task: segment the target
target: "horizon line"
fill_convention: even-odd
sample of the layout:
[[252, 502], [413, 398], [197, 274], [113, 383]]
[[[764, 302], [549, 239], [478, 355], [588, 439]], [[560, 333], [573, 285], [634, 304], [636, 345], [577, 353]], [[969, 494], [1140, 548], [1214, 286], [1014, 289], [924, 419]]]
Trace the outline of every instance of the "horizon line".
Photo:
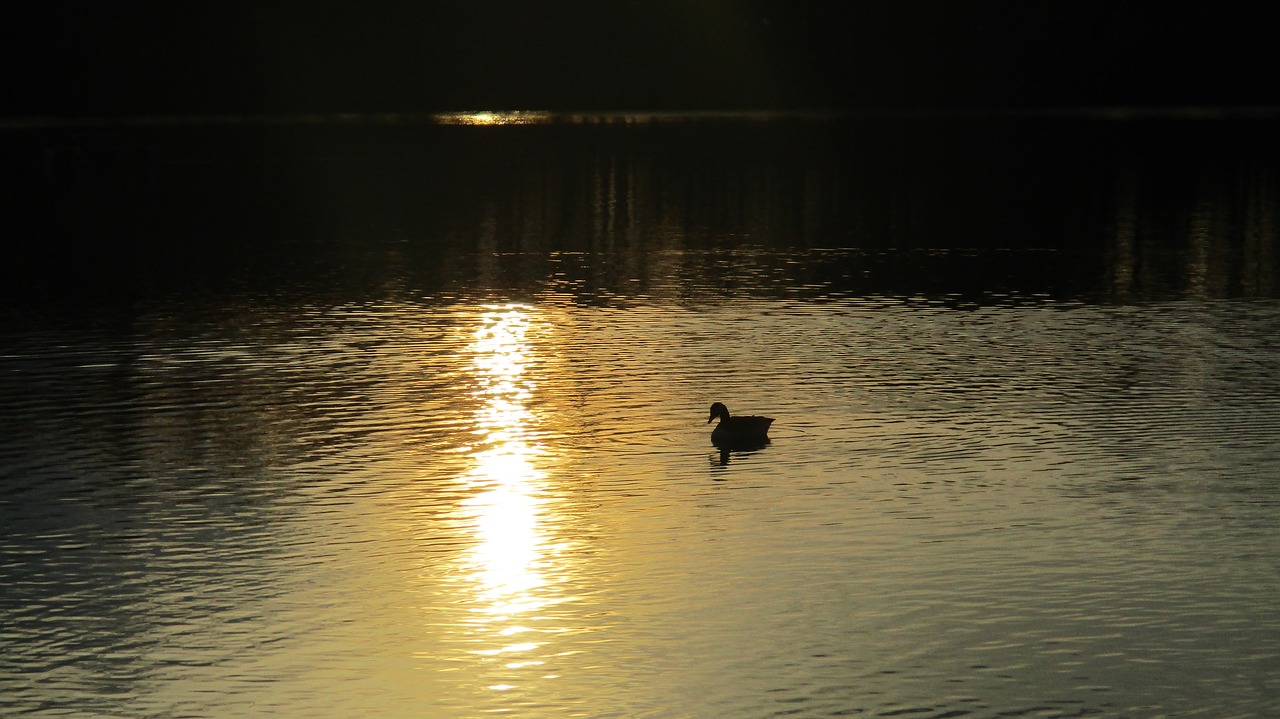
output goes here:
[[1098, 106], [948, 108], [804, 109], [592, 110], [527, 110], [501, 109], [413, 112], [240, 113], [104, 115], [41, 115], [0, 117], [0, 130], [192, 127], [206, 125], [418, 125], [508, 126], [513, 125], [636, 125], [710, 121], [845, 121], [891, 119], [1069, 119], [1131, 120], [1154, 119], [1220, 120], [1280, 119], [1280, 105], [1251, 106], [1173, 105], [1162, 106], [1118, 105]]

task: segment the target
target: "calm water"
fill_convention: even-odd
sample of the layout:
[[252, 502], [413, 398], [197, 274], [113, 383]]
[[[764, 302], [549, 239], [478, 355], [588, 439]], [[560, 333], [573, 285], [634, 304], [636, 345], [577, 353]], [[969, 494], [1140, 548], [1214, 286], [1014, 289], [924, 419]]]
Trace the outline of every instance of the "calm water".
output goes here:
[[[75, 248], [70, 260], [34, 242], [25, 254], [33, 273], [6, 293], [0, 372], [0, 713], [8, 716], [621, 717], [910, 716], [1270, 717], [1280, 713], [1280, 304], [1277, 297], [1276, 198], [1272, 167], [1171, 145], [1125, 154], [1111, 135], [1061, 142], [1042, 128], [1010, 138], [943, 144], [933, 134], [697, 127], [557, 130], [553, 138], [502, 128], [455, 128], [425, 143], [364, 130], [321, 142], [281, 130], [296, 148], [232, 137], [231, 156], [200, 141], [110, 139], [97, 165], [65, 160], [66, 145], [46, 138], [38, 207], [11, 225]], [[719, 399], [736, 412], [777, 417], [769, 447], [723, 454], [710, 444], [706, 408]]]

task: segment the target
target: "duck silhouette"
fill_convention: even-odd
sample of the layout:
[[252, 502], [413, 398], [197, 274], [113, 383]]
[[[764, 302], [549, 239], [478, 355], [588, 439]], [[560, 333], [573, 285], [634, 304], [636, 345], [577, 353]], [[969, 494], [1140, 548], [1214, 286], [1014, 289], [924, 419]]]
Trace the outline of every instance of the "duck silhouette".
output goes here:
[[741, 448], [757, 448], [769, 443], [768, 432], [770, 425], [774, 422], [774, 418], [759, 416], [731, 416], [727, 407], [723, 403], [717, 402], [711, 405], [708, 424], [718, 418], [719, 422], [711, 434], [712, 443], [720, 447]]

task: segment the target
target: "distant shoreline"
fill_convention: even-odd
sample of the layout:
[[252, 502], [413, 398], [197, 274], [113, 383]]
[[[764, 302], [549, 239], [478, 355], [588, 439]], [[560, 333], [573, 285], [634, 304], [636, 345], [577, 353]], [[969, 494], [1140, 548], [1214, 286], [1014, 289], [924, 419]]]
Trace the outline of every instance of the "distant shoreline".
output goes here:
[[71, 117], [41, 116], [0, 118], [0, 130], [159, 128], [213, 126], [364, 125], [382, 126], [405, 125], [505, 126], [512, 125], [636, 125], [718, 122], [828, 122], [901, 119], [906, 120], [989, 119], [1170, 120], [1214, 121], [1280, 119], [1280, 105], [1272, 106], [1124, 106], [1095, 107], [891, 109], [862, 110], [737, 110], [671, 111], [664, 110], [594, 111], [503, 110], [477, 110], [442, 112], [273, 114], [267, 115], [241, 114], [94, 116]]

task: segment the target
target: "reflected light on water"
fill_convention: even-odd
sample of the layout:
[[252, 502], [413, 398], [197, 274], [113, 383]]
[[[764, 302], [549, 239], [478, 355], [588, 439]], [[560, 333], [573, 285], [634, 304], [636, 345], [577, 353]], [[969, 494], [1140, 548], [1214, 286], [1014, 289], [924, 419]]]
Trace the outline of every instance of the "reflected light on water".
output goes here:
[[525, 124], [537, 124], [549, 122], [554, 117], [548, 113], [535, 111], [483, 111], [477, 112], [443, 113], [434, 117], [438, 123], [449, 125], [502, 125]]
[[[532, 310], [526, 306], [510, 305], [490, 308], [482, 315], [471, 349], [477, 379], [474, 392], [480, 404], [475, 417], [476, 444], [471, 448], [476, 467], [462, 479], [475, 492], [462, 506], [476, 542], [463, 560], [471, 587], [467, 600], [470, 614], [466, 622], [469, 644], [480, 646], [470, 652], [511, 670], [542, 665], [543, 661], [528, 655], [544, 643], [529, 638], [532, 631], [537, 638], [563, 628], [535, 629], [539, 611], [563, 600], [548, 589], [548, 576], [557, 573], [548, 538], [549, 509], [545, 495], [546, 474], [538, 466], [538, 458], [547, 451], [529, 435], [535, 419], [525, 404], [535, 389], [526, 372], [532, 353], [526, 337], [531, 328]], [[508, 681], [488, 685], [489, 690], [508, 691], [518, 687]]]

